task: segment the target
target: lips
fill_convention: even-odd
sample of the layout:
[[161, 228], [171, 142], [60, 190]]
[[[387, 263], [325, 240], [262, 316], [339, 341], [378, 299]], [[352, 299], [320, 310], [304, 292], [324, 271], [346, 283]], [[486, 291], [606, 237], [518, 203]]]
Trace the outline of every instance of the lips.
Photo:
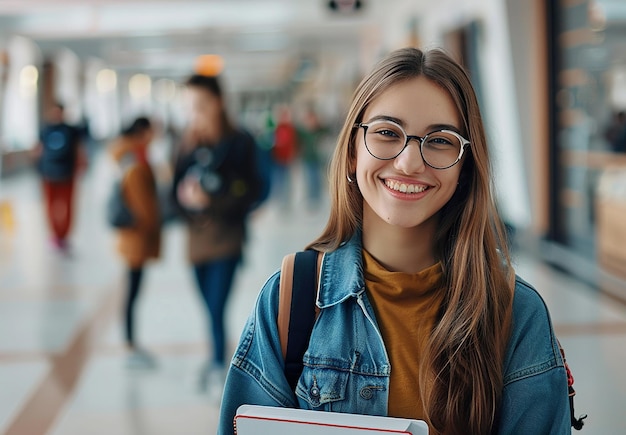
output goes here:
[[419, 193], [423, 192], [429, 188], [429, 186], [421, 184], [409, 184], [396, 181], [392, 180], [384, 180], [386, 186], [392, 190], [403, 193], [412, 194]]

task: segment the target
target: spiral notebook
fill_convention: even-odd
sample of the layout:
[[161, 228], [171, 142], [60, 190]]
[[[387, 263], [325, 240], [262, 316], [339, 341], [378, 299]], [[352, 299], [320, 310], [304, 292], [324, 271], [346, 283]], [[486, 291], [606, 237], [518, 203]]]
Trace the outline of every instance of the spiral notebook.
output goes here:
[[310, 435], [386, 435], [395, 434], [418, 435], [428, 435], [428, 426], [424, 421], [418, 420], [329, 412], [250, 405], [243, 405], [238, 408], [235, 418], [236, 435], [268, 435], [287, 434]]

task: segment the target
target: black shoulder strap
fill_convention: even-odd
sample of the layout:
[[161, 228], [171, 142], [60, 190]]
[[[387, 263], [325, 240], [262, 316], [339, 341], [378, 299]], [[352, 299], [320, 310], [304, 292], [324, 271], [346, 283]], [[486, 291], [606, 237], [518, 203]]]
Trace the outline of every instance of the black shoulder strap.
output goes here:
[[317, 275], [317, 265], [318, 251], [308, 250], [296, 253], [294, 263], [292, 294], [286, 354], [285, 359], [285, 375], [293, 391], [303, 370], [303, 356], [306, 351], [315, 320], [315, 306]]

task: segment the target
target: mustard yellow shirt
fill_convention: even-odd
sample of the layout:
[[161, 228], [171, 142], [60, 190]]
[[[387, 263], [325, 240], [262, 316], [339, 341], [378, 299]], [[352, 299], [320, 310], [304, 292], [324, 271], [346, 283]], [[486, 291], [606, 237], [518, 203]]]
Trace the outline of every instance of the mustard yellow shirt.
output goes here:
[[420, 394], [419, 371], [425, 347], [443, 298], [442, 271], [440, 262], [415, 274], [388, 271], [366, 251], [363, 251], [366, 287], [367, 293], [375, 311], [377, 320], [391, 364], [388, 409], [388, 415], [393, 417], [425, 419], [424, 407]]

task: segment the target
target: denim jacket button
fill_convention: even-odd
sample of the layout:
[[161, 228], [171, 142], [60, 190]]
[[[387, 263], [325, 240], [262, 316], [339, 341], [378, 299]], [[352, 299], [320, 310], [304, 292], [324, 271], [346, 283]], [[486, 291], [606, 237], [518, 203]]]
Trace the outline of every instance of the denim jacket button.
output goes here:
[[315, 398], [319, 398], [320, 396], [320, 391], [318, 387], [317, 386], [313, 386], [312, 388], [311, 386], [310, 393], [311, 397]]
[[366, 400], [370, 400], [373, 396], [374, 395], [372, 389], [368, 387], [365, 387], [361, 389], [359, 393], [360, 397]]

